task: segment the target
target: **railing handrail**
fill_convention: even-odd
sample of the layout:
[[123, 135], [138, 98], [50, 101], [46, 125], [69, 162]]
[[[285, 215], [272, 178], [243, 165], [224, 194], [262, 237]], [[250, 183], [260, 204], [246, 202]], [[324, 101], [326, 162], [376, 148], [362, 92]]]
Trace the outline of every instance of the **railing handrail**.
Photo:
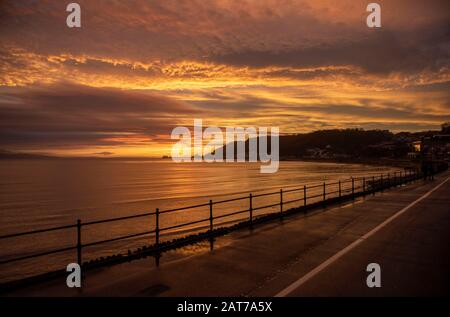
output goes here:
[[4, 235], [0, 236], [0, 240], [3, 239], [21, 236], [27, 235], [40, 233], [54, 231], [72, 228], [74, 228], [78, 226], [75, 224], [73, 225], [67, 225], [55, 227], [39, 229], [35, 230], [27, 231], [16, 233]]

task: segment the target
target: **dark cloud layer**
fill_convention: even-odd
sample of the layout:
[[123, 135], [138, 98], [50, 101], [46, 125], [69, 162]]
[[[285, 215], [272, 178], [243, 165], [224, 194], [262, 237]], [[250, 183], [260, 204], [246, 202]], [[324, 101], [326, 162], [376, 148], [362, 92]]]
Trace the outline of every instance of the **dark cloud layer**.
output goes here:
[[264, 67], [269, 66], [313, 67], [330, 66], [341, 66], [352, 65], [361, 68], [370, 73], [402, 72], [407, 73], [416, 72], [424, 70], [437, 71], [442, 67], [450, 64], [450, 33], [447, 23], [420, 30], [421, 33], [414, 32], [395, 32], [391, 30], [382, 30], [371, 36], [358, 41], [348, 40], [330, 45], [321, 45], [295, 50], [279, 52], [269, 51], [247, 51], [213, 57], [217, 62], [240, 66]]
[[[2, 1], [0, 29], [4, 44], [23, 48], [34, 53], [51, 55], [68, 53], [121, 58], [143, 61], [162, 60], [208, 60], [249, 66], [286, 65], [295, 66], [356, 65], [372, 71], [416, 70], [449, 61], [449, 33], [448, 26], [450, 7], [449, 2], [437, 0], [431, 1], [379, 1], [383, 9], [383, 29], [370, 31], [365, 25], [367, 1], [316, 1], [230, 0], [200, 1], [196, 0], [160, 1], [79, 1], [82, 8], [83, 26], [81, 30], [70, 30], [65, 27], [65, 1]], [[96, 67], [100, 73], [104, 64], [92, 62], [82, 67]]]
[[148, 137], [148, 141], [160, 134], [169, 134], [174, 124], [174, 118], [190, 117], [199, 111], [191, 106], [162, 96], [141, 92], [133, 92], [114, 89], [104, 89], [62, 84], [58, 86], [32, 88], [25, 91], [14, 89], [3, 91], [0, 101], [0, 147], [10, 147], [14, 145], [34, 145], [38, 147], [78, 145], [76, 146], [95, 145], [107, 145], [125, 143], [130, 135], [136, 135]]

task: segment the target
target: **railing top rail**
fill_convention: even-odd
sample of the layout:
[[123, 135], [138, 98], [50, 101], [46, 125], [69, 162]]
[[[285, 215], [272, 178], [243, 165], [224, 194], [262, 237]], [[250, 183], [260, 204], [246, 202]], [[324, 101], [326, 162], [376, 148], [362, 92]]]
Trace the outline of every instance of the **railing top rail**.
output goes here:
[[[227, 199], [219, 201], [214, 201], [213, 203], [214, 205], [219, 204], [231, 202], [241, 200], [248, 199], [249, 196], [248, 195], [246, 196], [242, 196], [235, 198]], [[254, 195], [253, 197], [255, 197]]]
[[25, 260], [38, 257], [64, 252], [69, 251], [76, 249], [76, 246], [71, 246], [67, 247], [51, 250], [33, 254], [18, 257], [4, 260], [0, 260], [0, 264], [5, 264], [18, 261]]
[[40, 229], [28, 231], [21, 232], [12, 234], [2, 235], [1, 234], [0, 239], [4, 239], [9, 238], [21, 236], [33, 234], [43, 233], [44, 232], [48, 232], [66, 229], [78, 227], [77, 226], [76, 224], [71, 224], [73, 225], [68, 225], [55, 227]]
[[161, 210], [160, 209], [159, 214], [161, 214], [178, 211], [184, 210], [197, 208], [202, 207], [209, 206], [209, 202], [207, 203], [200, 204], [188, 206], [176, 208], [165, 210]]
[[307, 185], [307, 189], [311, 189], [318, 188], [323, 186], [323, 183], [321, 183], [319, 184], [310, 186], [308, 187]]
[[251, 196], [254, 197], [252, 198], [267, 196], [278, 194], [279, 194], [279, 191], [275, 191], [277, 192], [272, 192], [259, 194]]
[[148, 213], [143, 213], [134, 215], [112, 218], [97, 220], [86, 222], [81, 224], [82, 226], [86, 226], [91, 225], [104, 223], [117, 221], [130, 219], [135, 218], [143, 217], [147, 216], [154, 215], [157, 213], [155, 212], [146, 212]]
[[284, 193], [288, 193], [297, 191], [301, 191], [304, 190], [304, 187], [300, 187], [291, 189], [283, 190]]

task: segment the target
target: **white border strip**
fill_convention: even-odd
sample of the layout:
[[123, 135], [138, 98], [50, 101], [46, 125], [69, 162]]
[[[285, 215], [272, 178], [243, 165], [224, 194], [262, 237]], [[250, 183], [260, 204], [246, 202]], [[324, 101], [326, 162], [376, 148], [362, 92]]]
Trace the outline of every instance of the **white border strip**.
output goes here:
[[324, 269], [333, 263], [341, 257], [350, 251], [366, 239], [373, 235], [388, 224], [411, 208], [421, 201], [429, 196], [435, 191], [448, 181], [450, 177], [447, 177], [445, 180], [429, 191], [425, 194], [402, 209], [395, 214], [390, 217], [370, 231], [337, 253], [296, 281], [275, 295], [275, 297], [283, 297], [287, 296], [296, 289], [312, 278]]

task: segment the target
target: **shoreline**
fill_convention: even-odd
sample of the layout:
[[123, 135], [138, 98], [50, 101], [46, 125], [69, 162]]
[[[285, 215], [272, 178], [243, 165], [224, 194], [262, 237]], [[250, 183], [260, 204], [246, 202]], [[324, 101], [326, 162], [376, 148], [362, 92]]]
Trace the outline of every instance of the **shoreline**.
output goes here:
[[[418, 163], [405, 158], [398, 159], [392, 158], [326, 158], [305, 157], [301, 158], [280, 158], [279, 162], [288, 161], [311, 162], [337, 163], [382, 165], [396, 166], [417, 165]], [[0, 157], [0, 160], [15, 160], [41, 161], [64, 160], [62, 161], [71, 160], [96, 160], [105, 161], [173, 161], [169, 158], [145, 157], [37, 157]], [[244, 163], [251, 163], [247, 159]], [[212, 162], [215, 163], [225, 163], [223, 162]], [[234, 163], [238, 163], [237, 161], [233, 161]], [[195, 164], [199, 162], [191, 162]], [[256, 163], [261, 161], [257, 161]]]
[[301, 161], [305, 162], [326, 163], [351, 164], [360, 164], [376, 166], [385, 166], [403, 168], [409, 169], [412, 168], [418, 168], [420, 164], [416, 162], [406, 159], [402, 159], [380, 158], [376, 159], [372, 158], [356, 158], [352, 159], [348, 158], [343, 159], [333, 158], [303, 158], [299, 159], [280, 159], [280, 161]]

